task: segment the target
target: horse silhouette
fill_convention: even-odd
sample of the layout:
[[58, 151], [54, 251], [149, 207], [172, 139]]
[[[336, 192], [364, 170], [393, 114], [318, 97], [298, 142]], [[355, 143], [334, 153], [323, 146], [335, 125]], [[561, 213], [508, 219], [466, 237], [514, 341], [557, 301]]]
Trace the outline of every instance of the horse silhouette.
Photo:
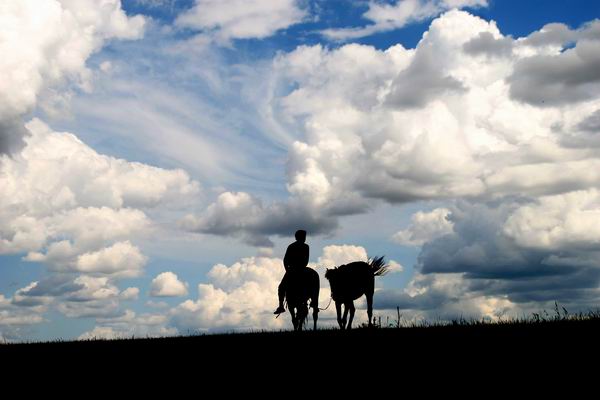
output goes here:
[[289, 285], [286, 292], [286, 299], [289, 311], [291, 315], [293, 326], [295, 331], [301, 331], [305, 320], [308, 315], [308, 310], [309, 306], [308, 302], [310, 299], [310, 306], [313, 310], [314, 331], [317, 327], [318, 311], [318, 302], [320, 286], [320, 281], [318, 273], [313, 269], [308, 267], [305, 267], [294, 270], [290, 270], [290, 274]]
[[[338, 323], [341, 329], [351, 329], [353, 319], [355, 312], [354, 301], [364, 295], [366, 295], [367, 303], [368, 321], [368, 325], [372, 327], [372, 313], [375, 276], [379, 276], [383, 275], [388, 271], [388, 267], [385, 263], [383, 256], [373, 258], [366, 262], [362, 261], [354, 262], [331, 269], [327, 269], [325, 275], [330, 284], [331, 290], [331, 296], [335, 303]], [[341, 306], [344, 305], [343, 319], [341, 316]], [[348, 312], [350, 310], [350, 317], [346, 325]]]

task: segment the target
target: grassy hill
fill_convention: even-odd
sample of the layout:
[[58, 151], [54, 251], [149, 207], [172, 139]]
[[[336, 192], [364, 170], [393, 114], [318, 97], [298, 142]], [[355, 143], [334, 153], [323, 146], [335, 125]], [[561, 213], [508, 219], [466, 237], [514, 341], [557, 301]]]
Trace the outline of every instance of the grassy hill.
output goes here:
[[477, 352], [483, 349], [490, 351], [536, 351], [579, 347], [589, 349], [597, 347], [600, 340], [600, 313], [592, 312], [587, 314], [571, 315], [561, 315], [535, 314], [529, 318], [491, 322], [461, 319], [447, 323], [423, 323], [406, 326], [369, 328], [361, 327], [348, 331], [333, 329], [300, 332], [282, 331], [264, 331], [245, 333], [211, 334], [160, 338], [134, 338], [113, 340], [57, 341], [42, 343], [0, 344], [0, 356], [32, 354], [58, 354], [62, 356], [98, 355], [102, 356], [119, 355], [188, 356], [195, 354], [206, 356], [214, 352], [231, 355], [244, 355], [255, 358], [274, 357], [283, 349], [293, 348], [304, 354], [312, 352], [365, 355], [373, 351], [391, 357], [396, 357], [414, 354], [449, 354], [459, 352]]
[[538, 317], [494, 323], [460, 320], [447, 324], [427, 324], [420, 326], [361, 328], [345, 331], [330, 329], [300, 332], [260, 332], [186, 336], [166, 338], [135, 338], [116, 340], [65, 341], [0, 345], [0, 368], [16, 377], [48, 375], [53, 376], [53, 385], [79, 377], [93, 389], [107, 381], [118, 386], [124, 383], [134, 388], [156, 388], [173, 385], [192, 391], [212, 386], [230, 394], [240, 390], [260, 396], [267, 392], [277, 395], [308, 394], [327, 384], [326, 391], [336, 392], [338, 384], [351, 396], [355, 390], [404, 394], [406, 390], [424, 394], [462, 392], [483, 385], [488, 393], [496, 393], [496, 387], [512, 388], [525, 387], [534, 388], [543, 387], [584, 388], [595, 381], [595, 365], [600, 354], [600, 315], [548, 318]]

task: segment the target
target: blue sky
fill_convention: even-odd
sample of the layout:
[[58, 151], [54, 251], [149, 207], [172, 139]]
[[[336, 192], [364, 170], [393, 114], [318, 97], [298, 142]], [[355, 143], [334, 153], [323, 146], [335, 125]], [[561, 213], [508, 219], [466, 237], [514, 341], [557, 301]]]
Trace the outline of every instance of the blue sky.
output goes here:
[[[433, 0], [359, 1], [115, 0], [101, 6], [90, 0], [75, 5], [59, 0], [45, 0], [43, 8], [26, 2], [0, 11], [0, 49], [9, 56], [0, 69], [7, 79], [0, 98], [0, 180], [5, 192], [0, 208], [0, 340], [139, 336], [257, 328], [285, 329], [290, 321], [272, 319], [277, 284], [283, 273], [281, 258], [296, 229], [308, 229], [312, 265], [323, 274], [323, 268], [384, 253], [394, 271], [378, 281], [376, 314], [393, 316], [398, 305], [409, 319], [451, 317], [458, 314], [489, 318], [540, 310], [557, 300], [571, 309], [585, 310], [600, 303], [600, 230], [590, 222], [600, 217], [600, 178], [593, 173], [600, 162], [600, 81], [597, 51], [600, 46], [600, 5], [592, 1]], [[83, 40], [76, 40], [86, 28], [95, 33]], [[322, 277], [322, 299], [328, 296], [328, 284]], [[61, 25], [61, 34], [43, 35]], [[323, 313], [323, 322], [331, 323], [332, 314]]]

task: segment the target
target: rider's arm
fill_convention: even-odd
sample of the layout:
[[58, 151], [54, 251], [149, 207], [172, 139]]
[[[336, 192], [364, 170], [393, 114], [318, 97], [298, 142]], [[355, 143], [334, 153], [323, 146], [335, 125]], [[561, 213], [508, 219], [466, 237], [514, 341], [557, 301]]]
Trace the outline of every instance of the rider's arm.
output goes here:
[[290, 247], [289, 245], [284, 256], [283, 261], [284, 267], [286, 271], [288, 270], [290, 263]]
[[302, 265], [307, 266], [309, 261], [309, 246], [305, 244], [304, 250], [302, 256]]

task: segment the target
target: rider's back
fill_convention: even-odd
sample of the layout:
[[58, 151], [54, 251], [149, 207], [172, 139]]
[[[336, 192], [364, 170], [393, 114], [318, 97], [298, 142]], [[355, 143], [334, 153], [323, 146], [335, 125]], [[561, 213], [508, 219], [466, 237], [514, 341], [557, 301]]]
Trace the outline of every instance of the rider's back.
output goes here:
[[286, 268], [297, 269], [306, 267], [308, 265], [309, 255], [309, 247], [306, 243], [295, 241], [289, 245], [286, 251], [284, 258], [284, 264]]

